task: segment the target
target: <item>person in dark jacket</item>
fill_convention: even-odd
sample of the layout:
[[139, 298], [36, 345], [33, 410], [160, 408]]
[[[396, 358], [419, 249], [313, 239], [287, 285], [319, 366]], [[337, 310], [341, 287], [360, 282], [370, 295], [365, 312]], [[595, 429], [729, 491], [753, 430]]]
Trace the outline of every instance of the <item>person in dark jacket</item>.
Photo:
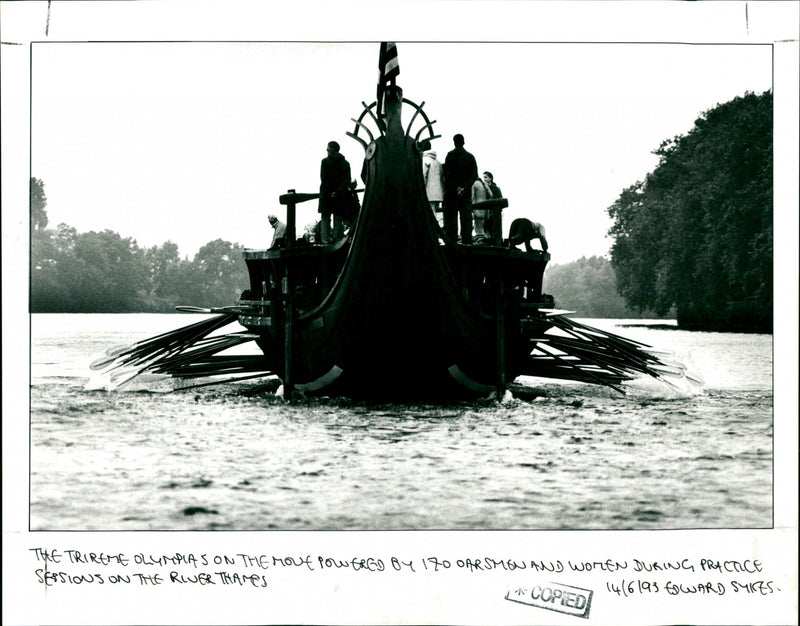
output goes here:
[[[351, 178], [350, 164], [340, 152], [340, 145], [335, 141], [330, 141], [327, 145], [327, 156], [321, 161], [320, 178], [321, 182], [320, 187], [319, 212], [321, 216], [321, 239], [324, 244], [340, 239], [344, 233], [344, 227], [342, 215], [347, 209], [346, 204]], [[333, 216], [333, 233], [331, 233], [331, 216]]]
[[512, 221], [509, 228], [509, 235], [508, 242], [509, 246], [515, 247], [523, 243], [526, 251], [530, 253], [534, 251], [530, 243], [534, 239], [538, 239], [543, 252], [548, 252], [548, 244], [545, 233], [545, 229], [543, 225], [526, 218], [519, 218]]
[[463, 135], [457, 133], [453, 139], [455, 147], [446, 156], [444, 167], [444, 175], [445, 189], [443, 211], [444, 231], [451, 239], [456, 240], [458, 236], [458, 227], [460, 222], [461, 244], [472, 244], [471, 192], [473, 183], [478, 179], [478, 170], [475, 157], [464, 148], [465, 141]]
[[490, 192], [493, 199], [503, 198], [502, 192], [498, 185], [494, 181], [493, 175], [490, 171], [485, 171], [482, 175], [482, 179], [485, 184], [488, 188]]

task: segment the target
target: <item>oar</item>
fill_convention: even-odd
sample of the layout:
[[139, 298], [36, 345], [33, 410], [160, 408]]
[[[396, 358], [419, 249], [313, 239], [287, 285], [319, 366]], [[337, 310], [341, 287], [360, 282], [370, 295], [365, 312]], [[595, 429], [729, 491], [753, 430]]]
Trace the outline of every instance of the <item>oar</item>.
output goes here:
[[262, 373], [239, 377], [230, 378], [217, 381], [211, 381], [174, 388], [175, 391], [181, 391], [201, 387], [240, 381], [266, 377], [274, 375], [274, 372], [266, 371]]
[[226, 349], [251, 341], [249, 338], [231, 337], [226, 336], [220, 341], [215, 341], [204, 347], [189, 349], [178, 354], [160, 359], [151, 366], [158, 370], [163, 371], [194, 361], [198, 361], [205, 357], [211, 356]]
[[563, 337], [555, 335], [547, 335], [548, 342], [554, 345], [558, 344], [566, 353], [582, 353], [586, 359], [590, 359], [590, 354], [602, 360], [605, 366], [613, 366], [625, 368], [632, 367], [639, 369], [645, 366], [640, 358], [636, 359], [634, 363], [628, 354], [620, 354], [605, 342], [596, 337], [587, 337], [568, 328], [560, 329], [572, 337]]
[[627, 371], [634, 370], [649, 373], [649, 368], [613, 353], [591, 344], [587, 344], [583, 341], [568, 338], [558, 337], [553, 337], [550, 344], [568, 354], [572, 354], [601, 367], [618, 369], [620, 371]]
[[125, 347], [108, 356], [101, 357], [93, 361], [89, 366], [91, 370], [99, 370], [103, 369], [108, 365], [112, 363], [118, 359], [120, 354], [125, 351], [128, 347]]
[[135, 364], [156, 358], [163, 358], [179, 352], [203, 339], [207, 335], [230, 322], [229, 315], [221, 315], [215, 318], [174, 331], [169, 337], [165, 335], [157, 342], [143, 342], [130, 351], [129, 355], [122, 359], [122, 362]]
[[624, 366], [627, 361], [619, 356], [609, 352], [602, 347], [594, 344], [588, 344], [584, 341], [567, 337], [552, 337], [547, 338], [546, 342], [552, 345], [562, 347], [565, 352], [576, 351], [584, 352], [588, 354], [593, 354], [608, 361], [610, 363], [615, 363], [619, 366]]
[[253, 366], [232, 365], [227, 367], [220, 367], [215, 364], [208, 364], [208, 367], [194, 367], [169, 374], [172, 378], [187, 379], [195, 379], [205, 377], [212, 377], [225, 375], [270, 372], [271, 370], [265, 369], [263, 365]]
[[618, 335], [592, 327], [572, 319], [568, 320], [573, 326], [581, 328], [605, 335], [630, 344], [635, 344], [643, 347], [650, 348], [649, 345], [629, 338]]
[[586, 376], [588, 376], [597, 382], [597, 383], [606, 385], [614, 389], [619, 392], [624, 394], [624, 391], [613, 384], [603, 380], [600, 376], [592, 372], [589, 372], [581, 368], [560, 356], [555, 354], [550, 354], [551, 357], [571, 368], [580, 372]]
[[175, 306], [175, 309], [182, 312], [211, 314], [212, 313], [241, 314], [251, 313], [255, 310], [251, 307], [229, 306], [208, 308], [184, 305]]
[[[629, 371], [631, 370], [649, 375], [677, 389], [677, 387], [672, 381], [665, 379], [663, 375], [680, 376], [685, 375], [686, 366], [663, 361], [645, 352], [624, 338], [583, 325], [584, 329], [596, 332], [595, 340], [615, 354], [602, 353], [602, 358], [606, 361], [605, 365], [597, 364], [603, 367], [612, 367], [608, 361], [616, 362]], [[561, 337], [557, 338], [563, 344], [571, 344], [573, 349], [584, 353], [584, 357], [589, 361], [594, 361], [586, 355], [592, 350], [581, 345], [580, 335], [575, 333], [572, 329], [560, 326], [564, 331], [577, 336], [580, 340], [565, 340]], [[565, 346], [565, 351], [569, 351]], [[648, 347], [644, 344], [639, 344]]]
[[625, 382], [627, 378], [619, 376], [604, 375], [602, 379], [598, 379], [596, 375], [591, 375], [579, 369], [577, 370], [556, 364], [552, 364], [548, 367], [542, 367], [540, 363], [535, 364], [531, 363], [530, 368], [522, 372], [527, 375], [548, 378], [554, 378], [586, 383], [591, 384], [599, 384], [613, 388], [617, 391], [624, 394], [624, 391], [615, 386]]
[[235, 370], [245, 372], [265, 370], [265, 359], [262, 357], [248, 356], [244, 357], [221, 357], [217, 356], [206, 360], [183, 364], [168, 370], [158, 370], [177, 377], [195, 377], [199, 375], [213, 375], [219, 373], [223, 373]]
[[174, 345], [184, 343], [189, 337], [202, 336], [232, 321], [233, 314], [227, 313], [216, 317], [191, 324], [129, 345], [125, 347], [119, 346], [110, 350], [107, 355], [96, 360], [90, 365], [90, 369], [95, 370], [101, 369], [118, 359], [125, 362], [138, 359], [151, 353], [155, 353]]
[[158, 343], [171, 340], [177, 336], [198, 331], [208, 326], [212, 326], [216, 327], [222, 320], [226, 320], [226, 323], [230, 323], [235, 315], [231, 313], [227, 313], [196, 322], [149, 338], [132, 344], [132, 347], [144, 346], [150, 344]]
[[[601, 345], [597, 345], [589, 339], [580, 336], [576, 339], [568, 337], [548, 336], [539, 341], [544, 345], [538, 349], [553, 359], [559, 359], [573, 369], [578, 369], [591, 377], [609, 379], [616, 381], [631, 378], [631, 369], [638, 370], [647, 369], [630, 363], [628, 359], [622, 358], [615, 354], [609, 354]], [[559, 350], [567, 355], [582, 360], [582, 362], [574, 363], [545, 350], [544, 347]], [[532, 355], [532, 359], [541, 360], [540, 356]], [[595, 370], [586, 369], [589, 367], [599, 368]], [[655, 372], [649, 372], [652, 376]]]
[[[583, 328], [594, 331], [592, 340], [613, 351], [624, 354], [627, 360], [631, 361], [630, 366], [636, 368], [647, 368], [647, 363], [659, 361], [654, 357], [648, 355], [634, 345], [625, 345], [628, 340], [588, 327]], [[564, 326], [559, 326], [563, 331], [585, 340], [588, 338], [581, 336], [580, 331]]]
[[134, 369], [132, 370], [119, 370], [111, 374], [110, 381], [112, 388], [117, 389], [135, 377], [140, 373], [140, 369]]

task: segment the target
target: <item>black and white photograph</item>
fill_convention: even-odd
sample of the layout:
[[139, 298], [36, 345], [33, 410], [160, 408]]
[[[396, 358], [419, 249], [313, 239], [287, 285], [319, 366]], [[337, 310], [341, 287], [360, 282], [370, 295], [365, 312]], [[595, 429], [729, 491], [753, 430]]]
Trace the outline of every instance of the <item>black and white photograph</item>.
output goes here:
[[[429, 547], [469, 541], [469, 572], [514, 568], [481, 545], [596, 537], [586, 555], [602, 545], [668, 545], [650, 565], [627, 556], [642, 572], [693, 567], [692, 594], [771, 595], [796, 603], [796, 570], [766, 577], [751, 534], [731, 552], [718, 533], [750, 533], [772, 546], [768, 533], [787, 525], [781, 487], [796, 480], [796, 459], [778, 458], [797, 426], [797, 410], [782, 395], [796, 386], [796, 329], [787, 336], [785, 316], [797, 320], [797, 249], [788, 225], [797, 225], [797, 191], [785, 202], [786, 160], [786, 108], [782, 44], [766, 36], [661, 38], [399, 36], [390, 27], [326, 38], [294, 26], [289, 37], [199, 28], [196, 35], [117, 36], [113, 31], [58, 30], [90, 9], [45, 2], [1, 9], [33, 13], [36, 29], [16, 43], [3, 32], [3, 52], [25, 57], [27, 93], [13, 110], [4, 84], [3, 114], [24, 121], [22, 161], [10, 169], [4, 144], [3, 179], [28, 192], [14, 225], [27, 281], [15, 287], [27, 332], [11, 330], [26, 352], [3, 351], [3, 370], [27, 375], [26, 411], [4, 409], [4, 453], [8, 451], [7, 419], [27, 438], [13, 444], [26, 461], [14, 490], [27, 558], [56, 566], [57, 545], [41, 548], [51, 536], [64, 549], [91, 541], [154, 541], [153, 555], [211, 554], [213, 548], [166, 548], [162, 537], [227, 545], [250, 536], [286, 556], [300, 540], [386, 542], [415, 551], [408, 532]], [[502, 609], [487, 621], [580, 623], [612, 623], [621, 616], [601, 612], [604, 594], [621, 601], [614, 581], [586, 592], [577, 573], [600, 566], [565, 559], [572, 581], [547, 559], [536, 576], [557, 580], [517, 601], [510, 581]], [[334, 613], [336, 623], [486, 620], [437, 610], [428, 614]], [[3, 193], [4, 305], [10, 222]], [[671, 623], [718, 623], [684, 608]], [[673, 555], [674, 546], [715, 546], [714, 554]], [[759, 13], [745, 2], [735, 4], [756, 35]], [[282, 623], [308, 623], [310, 613], [282, 612]], [[636, 611], [619, 623], [663, 623]], [[762, 575], [758, 590], [730, 574]], [[266, 588], [282, 557], [258, 574]], [[49, 592], [60, 574], [36, 573]], [[150, 606], [142, 623], [160, 618]], [[789, 370], [779, 360], [794, 349]], [[430, 558], [416, 569], [443, 566]]]
[[35, 43], [32, 48], [31, 243], [31, 528], [39, 530], [259, 530], [764, 528], [772, 525], [772, 47], [611, 44], [373, 43]]

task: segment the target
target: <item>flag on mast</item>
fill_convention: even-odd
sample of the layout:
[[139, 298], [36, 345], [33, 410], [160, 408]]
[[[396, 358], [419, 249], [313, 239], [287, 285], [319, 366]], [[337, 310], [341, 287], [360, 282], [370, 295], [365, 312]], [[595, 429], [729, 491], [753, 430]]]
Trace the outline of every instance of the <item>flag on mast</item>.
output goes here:
[[396, 78], [400, 71], [396, 43], [394, 42], [382, 42], [380, 47], [379, 62], [379, 77], [377, 89], [377, 116], [379, 120], [382, 118], [383, 102], [385, 92], [388, 85], [395, 86], [396, 82]]

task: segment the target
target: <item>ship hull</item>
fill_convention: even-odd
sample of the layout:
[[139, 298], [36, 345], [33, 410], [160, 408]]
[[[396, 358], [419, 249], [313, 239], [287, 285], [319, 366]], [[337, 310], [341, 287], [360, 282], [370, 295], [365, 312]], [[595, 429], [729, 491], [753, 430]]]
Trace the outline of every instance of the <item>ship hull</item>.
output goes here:
[[[269, 324], [255, 316], [242, 316], [239, 322], [260, 335], [259, 345], [280, 376], [287, 377], [286, 365], [288, 353], [292, 385], [306, 392], [371, 397], [451, 397], [485, 394], [516, 378], [531, 349], [520, 340], [520, 322], [514, 296], [524, 279], [539, 285], [549, 256], [543, 252], [525, 253], [504, 246], [464, 246], [447, 239], [439, 229], [425, 195], [420, 152], [415, 141], [405, 135], [389, 133], [376, 141], [365, 164], [366, 186], [363, 207], [345, 245], [245, 253], [254, 292], [270, 283], [263, 297], [270, 300]], [[321, 289], [321, 301], [305, 303], [311, 309], [297, 311], [288, 326], [285, 311], [287, 277], [294, 295]], [[326, 284], [318, 278], [324, 267], [331, 273]], [[276, 315], [275, 299], [283, 301]]]

